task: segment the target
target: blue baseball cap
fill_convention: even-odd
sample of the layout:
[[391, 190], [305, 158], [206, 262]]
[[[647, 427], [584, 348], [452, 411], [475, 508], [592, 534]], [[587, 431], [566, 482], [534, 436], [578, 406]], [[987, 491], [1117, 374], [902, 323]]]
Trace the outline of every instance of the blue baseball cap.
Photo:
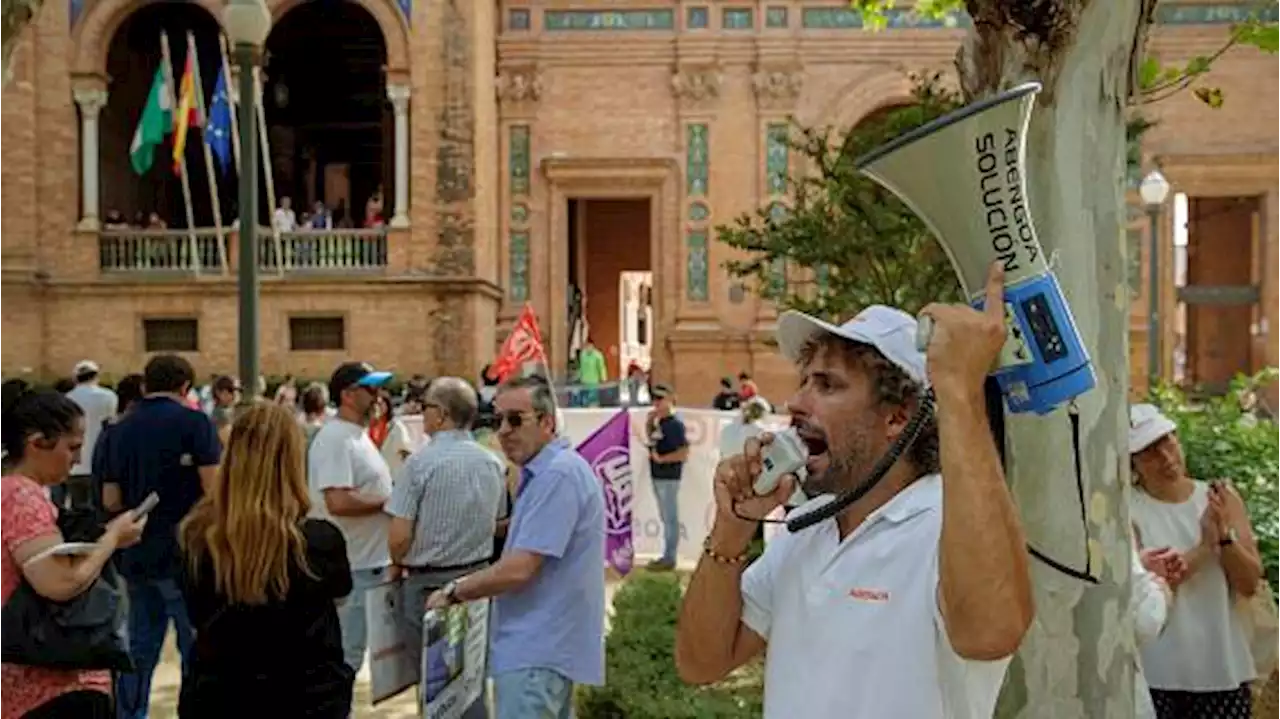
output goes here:
[[373, 366], [364, 362], [348, 362], [339, 366], [333, 374], [329, 383], [329, 393], [332, 401], [336, 402], [340, 399], [341, 392], [353, 386], [364, 387], [380, 387], [387, 383], [393, 376], [392, 372], [375, 370]]

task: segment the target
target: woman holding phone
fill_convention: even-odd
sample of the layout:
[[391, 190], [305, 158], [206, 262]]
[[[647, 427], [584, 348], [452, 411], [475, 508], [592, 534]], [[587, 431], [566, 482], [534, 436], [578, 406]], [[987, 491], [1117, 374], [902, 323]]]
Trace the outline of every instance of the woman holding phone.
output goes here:
[[258, 402], [233, 422], [214, 492], [205, 495], [178, 528], [183, 558], [182, 592], [196, 633], [189, 675], [182, 682], [178, 714], [185, 719], [267, 716], [346, 718], [350, 711], [354, 673], [344, 660], [335, 602], [351, 593], [352, 583], [343, 534], [332, 522], [307, 517], [310, 506], [304, 467], [304, 438], [291, 411], [279, 405]]
[[[7, 602], [24, 580], [43, 598], [57, 602], [69, 601], [91, 586], [116, 548], [127, 547], [139, 541], [146, 519], [127, 511], [110, 522], [94, 547], [84, 554], [58, 556], [48, 552], [65, 541], [57, 523], [58, 510], [50, 500], [47, 489], [65, 481], [78, 459], [84, 439], [84, 414], [77, 404], [59, 393], [22, 388], [5, 394], [0, 414], [0, 439], [6, 455], [7, 473], [0, 481], [0, 532], [4, 546], [0, 556], [0, 601]], [[0, 693], [4, 698], [0, 715], [4, 719], [54, 719], [58, 718], [99, 719], [115, 716], [108, 670], [63, 670], [6, 663], [0, 666]]]

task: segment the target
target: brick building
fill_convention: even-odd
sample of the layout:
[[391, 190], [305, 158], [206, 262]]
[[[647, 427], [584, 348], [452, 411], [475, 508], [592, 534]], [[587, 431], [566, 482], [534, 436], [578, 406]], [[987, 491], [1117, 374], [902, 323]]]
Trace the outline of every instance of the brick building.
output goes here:
[[[909, 100], [906, 72], [949, 67], [964, 21], [924, 22], [898, 13], [885, 31], [871, 33], [841, 4], [806, 0], [579, 2], [536, 0], [425, 3], [420, 0], [267, 1], [277, 22], [266, 48], [264, 102], [277, 196], [291, 194], [299, 207], [320, 199], [355, 216], [380, 187], [389, 223], [385, 229], [340, 229], [263, 238], [262, 367], [270, 374], [320, 375], [342, 357], [356, 356], [405, 372], [474, 374], [526, 300], [537, 310], [555, 367], [565, 367], [574, 337], [571, 316], [584, 306], [591, 334], [617, 373], [638, 334], [657, 376], [675, 382], [691, 403], [703, 402], [719, 376], [750, 370], [770, 397], [779, 400], [794, 378], [768, 344], [774, 313], [720, 269], [731, 251], [714, 241], [714, 226], [773, 199], [792, 160], [778, 134], [791, 115], [806, 125], [852, 126], [875, 111]], [[23, 44], [3, 97], [3, 372], [61, 373], [87, 355], [117, 374], [138, 366], [150, 350], [188, 351], [202, 373], [235, 366], [235, 234], [220, 252], [210, 201], [219, 196], [224, 220], [233, 217], [234, 175], [212, 196], [198, 149], [187, 149], [198, 232], [103, 229], [105, 213], [169, 210], [171, 226], [183, 227], [178, 185], [159, 168], [141, 179], [128, 168], [128, 142], [159, 56], [152, 38], [165, 28], [180, 59], [189, 29], [199, 50], [206, 97], [218, 70], [218, 0], [149, 4], [141, 0], [48, 1]], [[1175, 248], [1174, 211], [1160, 213], [1164, 374], [1178, 370], [1197, 381], [1216, 382], [1229, 373], [1275, 363], [1277, 165], [1276, 60], [1247, 48], [1221, 56], [1209, 78], [1226, 91], [1226, 107], [1213, 111], [1185, 93], [1149, 108], [1158, 125], [1145, 137], [1144, 154], [1187, 199], [1187, 242]], [[1183, 3], [1164, 1], [1150, 48], [1168, 63], [1213, 51], [1251, 6], [1224, 2]], [[1136, 206], [1130, 240], [1134, 295], [1131, 340], [1135, 383], [1146, 375], [1146, 215]], [[620, 272], [652, 273], [638, 312], [620, 307]], [[1185, 288], [1174, 287], [1178, 252], [1186, 254]], [[352, 69], [333, 70], [335, 55]]]

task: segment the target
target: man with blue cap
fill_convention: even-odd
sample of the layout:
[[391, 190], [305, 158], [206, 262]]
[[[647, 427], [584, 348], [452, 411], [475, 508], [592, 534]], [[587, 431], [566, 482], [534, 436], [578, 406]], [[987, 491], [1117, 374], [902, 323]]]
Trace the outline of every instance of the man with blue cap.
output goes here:
[[365, 362], [346, 362], [336, 369], [329, 382], [329, 396], [338, 409], [313, 437], [307, 452], [308, 478], [312, 499], [313, 515], [330, 520], [341, 529], [345, 538], [353, 583], [353, 593], [338, 608], [345, 660], [355, 674], [363, 663], [367, 643], [365, 596], [367, 590], [386, 581], [391, 564], [388, 547], [390, 516], [383, 509], [392, 492], [392, 473], [366, 430], [378, 391], [392, 376], [390, 372], [378, 371]]

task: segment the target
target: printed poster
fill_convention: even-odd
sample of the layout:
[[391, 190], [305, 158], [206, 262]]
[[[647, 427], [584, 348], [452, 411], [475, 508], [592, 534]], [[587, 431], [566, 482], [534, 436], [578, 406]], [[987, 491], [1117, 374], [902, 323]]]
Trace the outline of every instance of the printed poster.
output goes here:
[[484, 692], [489, 631], [490, 600], [481, 600], [452, 606], [441, 610], [428, 610], [424, 616], [424, 644], [420, 691], [423, 717], [427, 719], [461, 719], [466, 711], [481, 698]]
[[366, 611], [368, 647], [370, 663], [370, 683], [372, 703], [376, 704], [396, 696], [419, 682], [419, 670], [409, 649], [410, 643], [420, 641], [402, 618], [400, 605], [402, 596], [400, 580], [380, 584], [368, 590], [366, 596]]

